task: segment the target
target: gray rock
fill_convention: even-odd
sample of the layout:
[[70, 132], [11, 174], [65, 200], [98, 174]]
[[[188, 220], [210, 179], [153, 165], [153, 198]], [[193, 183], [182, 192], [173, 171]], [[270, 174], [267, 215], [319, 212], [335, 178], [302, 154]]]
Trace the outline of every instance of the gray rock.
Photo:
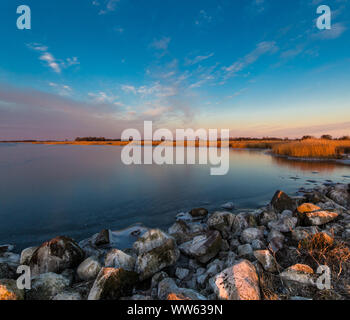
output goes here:
[[110, 231], [106, 229], [104, 229], [96, 236], [95, 241], [95, 245], [98, 246], [106, 245], [110, 243]]
[[178, 279], [182, 280], [186, 278], [189, 274], [189, 270], [184, 268], [178, 268], [180, 267], [176, 268], [175, 274]]
[[263, 231], [257, 228], [248, 228], [244, 230], [243, 231], [241, 235], [241, 241], [244, 243], [250, 243], [255, 240], [259, 240], [263, 239]]
[[38, 248], [39, 247], [29, 247], [25, 249], [21, 252], [20, 260], [20, 264], [23, 265], [29, 265], [31, 259], [34, 253]]
[[242, 258], [251, 259], [253, 256], [253, 250], [251, 245], [249, 244], [245, 244], [238, 247], [238, 256]]
[[294, 229], [298, 221], [299, 220], [295, 217], [281, 217], [280, 219], [276, 221], [272, 221], [268, 223], [268, 227], [272, 230], [273, 229], [284, 233], [289, 232]]
[[42, 273], [55, 272], [61, 272], [66, 269], [70, 268], [74, 268], [78, 266], [83, 260], [85, 255], [82, 249], [78, 245], [75, 241], [67, 237], [61, 237], [57, 237], [49, 241], [42, 244], [33, 254], [29, 264], [31, 268], [32, 275], [37, 275]]
[[298, 227], [293, 230], [291, 234], [292, 239], [297, 242], [301, 241], [313, 235], [317, 234], [320, 230], [320, 229], [315, 226], [311, 226], [313, 227]]
[[221, 208], [228, 210], [233, 210], [234, 208], [235, 207], [233, 202], [228, 202], [226, 203], [221, 205]]
[[285, 210], [289, 210], [294, 211], [296, 207], [296, 205], [292, 198], [290, 198], [287, 194], [282, 191], [278, 190], [273, 197], [270, 204], [275, 211], [279, 213], [283, 212]]
[[111, 268], [102, 268], [99, 273], [88, 296], [88, 300], [117, 300], [121, 297], [128, 296], [132, 294], [133, 285], [134, 286], [138, 280], [137, 274], [134, 272], [121, 269]]
[[258, 223], [261, 225], [267, 226], [269, 222], [276, 220], [277, 220], [277, 215], [275, 211], [274, 210], [270, 210], [268, 211], [264, 211], [259, 214], [258, 219]]
[[175, 264], [179, 257], [180, 253], [177, 247], [175, 240], [158, 229], [154, 229], [147, 232], [134, 243], [134, 248], [138, 254], [135, 267], [135, 271], [139, 274], [141, 280], [151, 277], [156, 273], [164, 268]]
[[50, 300], [58, 294], [63, 292], [70, 284], [70, 280], [62, 275], [50, 272], [48, 273], [44, 273], [33, 277], [31, 283], [31, 289], [26, 292], [27, 299], [32, 300]]
[[85, 280], [86, 281], [95, 279], [100, 271], [102, 267], [98, 260], [94, 257], [90, 257], [86, 259], [78, 266], [77, 271], [78, 278], [81, 280]]
[[222, 239], [220, 233], [216, 231], [209, 231], [204, 235], [199, 236], [195, 237], [192, 241], [185, 243], [179, 246], [180, 251], [189, 256], [197, 260], [202, 263], [206, 263], [217, 255], [220, 250], [221, 246]]
[[248, 228], [248, 223], [245, 217], [245, 214], [240, 213], [234, 217], [234, 222], [233, 220], [232, 228], [233, 236], [239, 236], [244, 229]]
[[179, 295], [182, 299], [183, 300], [206, 300], [206, 297], [191, 289], [181, 288], [178, 287], [173, 279], [169, 278], [166, 278], [161, 281], [158, 286], [158, 297], [160, 300], [173, 299], [175, 299], [168, 296], [171, 295], [175, 295], [175, 296]]
[[124, 270], [133, 271], [135, 266], [136, 259], [120, 250], [116, 249], [111, 249], [107, 254], [105, 258], [105, 267], [123, 268]]
[[73, 301], [82, 300], [82, 297], [80, 293], [79, 292], [75, 292], [71, 290], [66, 290], [68, 291], [64, 291], [56, 295], [52, 298], [52, 300], [65, 301]]
[[255, 250], [262, 250], [266, 248], [266, 247], [263, 241], [262, 241], [258, 239], [254, 240], [253, 240], [251, 244], [251, 245], [254, 251]]
[[221, 212], [217, 211], [210, 215], [207, 221], [207, 225], [208, 225], [210, 229], [212, 229], [220, 231], [223, 237], [226, 239], [231, 232], [232, 225], [235, 218], [235, 215], [229, 212]]
[[280, 275], [281, 279], [286, 286], [289, 291], [291, 295], [304, 296], [310, 296], [314, 289], [314, 279], [313, 281], [314, 274], [313, 270], [309, 266], [301, 264], [297, 264], [290, 267], [283, 271]]
[[275, 272], [278, 270], [278, 266], [276, 261], [274, 257], [271, 254], [269, 250], [256, 250], [258, 251], [254, 251], [254, 255], [259, 262], [260, 262], [263, 267], [265, 271], [271, 272]]

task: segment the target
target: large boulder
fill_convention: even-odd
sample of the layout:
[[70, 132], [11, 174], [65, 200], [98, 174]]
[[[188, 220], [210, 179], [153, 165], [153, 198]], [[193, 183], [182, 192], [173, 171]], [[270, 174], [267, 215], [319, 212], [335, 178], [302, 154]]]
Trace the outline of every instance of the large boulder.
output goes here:
[[135, 258], [127, 254], [120, 250], [116, 249], [112, 249], [112, 250], [108, 252], [105, 258], [105, 267], [123, 268], [125, 270], [132, 271], [134, 270], [135, 262], [136, 262]]
[[18, 289], [16, 281], [12, 279], [4, 279], [0, 280], [0, 301], [3, 300], [24, 300], [24, 290], [22, 290]]
[[221, 248], [222, 238], [219, 231], [214, 230], [209, 230], [206, 234], [199, 236], [195, 237], [192, 241], [186, 242], [179, 246], [180, 251], [202, 263], [206, 263], [217, 255]]
[[304, 203], [297, 208], [297, 212], [300, 220], [302, 224], [310, 226], [316, 226], [323, 225], [330, 222], [334, 220], [338, 217], [338, 214], [334, 212], [330, 212], [326, 210], [322, 210], [320, 207], [310, 203]]
[[32, 300], [50, 300], [56, 295], [64, 291], [70, 284], [70, 280], [66, 277], [62, 275], [50, 272], [48, 273], [44, 273], [33, 277], [31, 281], [31, 289], [27, 291], [26, 295], [27, 299]]
[[284, 211], [285, 210], [289, 210], [294, 211], [296, 206], [295, 201], [282, 191], [278, 190], [274, 195], [272, 199], [270, 204], [273, 209], [277, 212], [280, 213]]
[[131, 296], [133, 287], [138, 280], [138, 275], [134, 272], [125, 270], [121, 268], [102, 268], [99, 273], [88, 296], [88, 300], [117, 300], [121, 297], [126, 296]]
[[98, 260], [94, 257], [90, 257], [86, 259], [78, 266], [77, 271], [77, 275], [80, 280], [86, 281], [95, 279], [102, 267]]
[[214, 277], [210, 279], [209, 283], [212, 288], [218, 299], [223, 300], [260, 300], [260, 292], [258, 275], [254, 266], [252, 263], [246, 260], [241, 260], [232, 266], [224, 270], [218, 274]]
[[175, 240], [171, 237], [167, 235], [159, 229], [152, 229], [147, 232], [135, 242], [133, 247], [136, 252], [138, 256], [136, 261], [135, 270], [139, 275], [141, 280], [151, 277], [156, 273], [166, 267], [173, 265], [178, 260], [180, 253], [177, 247]]
[[84, 252], [78, 245], [75, 241], [67, 237], [61, 236], [53, 239], [42, 244], [33, 254], [30, 260], [29, 264], [31, 268], [32, 275], [37, 275], [43, 273], [52, 272], [59, 273], [66, 269], [71, 268], [75, 268], [83, 261], [84, 257]]

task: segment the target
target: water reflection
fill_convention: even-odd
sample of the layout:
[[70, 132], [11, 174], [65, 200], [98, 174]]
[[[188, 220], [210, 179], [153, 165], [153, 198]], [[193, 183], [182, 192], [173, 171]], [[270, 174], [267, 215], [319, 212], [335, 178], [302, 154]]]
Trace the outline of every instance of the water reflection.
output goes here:
[[329, 163], [291, 161], [286, 159], [272, 157], [262, 151], [242, 150], [230, 150], [230, 166], [228, 174], [223, 176], [210, 176], [210, 165], [151, 165], [125, 166], [121, 161], [121, 147], [111, 146], [30, 145], [26, 144], [7, 145], [1, 144], [0, 149], [0, 243], [15, 243], [20, 248], [37, 244], [58, 235], [68, 235], [78, 240], [90, 236], [104, 228], [118, 230], [139, 222], [150, 227], [167, 228], [174, 220], [176, 213], [203, 205], [211, 211], [220, 209], [221, 204], [232, 201], [239, 210], [258, 207], [270, 200], [277, 188], [291, 193], [308, 184], [322, 183], [327, 180], [344, 182], [350, 174], [350, 168]]
[[334, 162], [324, 161], [306, 161], [296, 160], [280, 157], [276, 157], [272, 156], [272, 159], [273, 163], [279, 166], [284, 167], [290, 169], [295, 169], [300, 170], [306, 172], [316, 172], [331, 173], [341, 166], [341, 165]]

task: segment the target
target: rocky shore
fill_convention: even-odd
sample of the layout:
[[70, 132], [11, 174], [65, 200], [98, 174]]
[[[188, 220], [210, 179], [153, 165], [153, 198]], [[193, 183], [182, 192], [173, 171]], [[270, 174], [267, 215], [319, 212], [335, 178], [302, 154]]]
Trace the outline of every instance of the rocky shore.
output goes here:
[[[268, 205], [256, 210], [234, 213], [228, 210], [233, 206], [227, 206], [227, 211], [208, 212], [205, 208], [197, 208], [177, 216], [173, 225], [167, 230], [134, 228], [131, 235], [136, 239], [130, 247], [122, 250], [115, 239], [115, 232], [106, 229], [78, 243], [66, 236], [59, 236], [36, 247], [28, 248], [17, 254], [13, 245], [0, 245], [0, 300], [98, 300], [102, 299], [115, 300], [165, 300], [271, 300], [350, 299], [350, 185], [340, 184], [327, 184], [311, 189], [301, 189], [298, 196], [292, 197], [278, 190]], [[20, 276], [16, 272], [18, 265], [28, 265], [31, 271], [31, 290], [18, 290], [16, 280]], [[330, 287], [326, 286], [329, 275]]]

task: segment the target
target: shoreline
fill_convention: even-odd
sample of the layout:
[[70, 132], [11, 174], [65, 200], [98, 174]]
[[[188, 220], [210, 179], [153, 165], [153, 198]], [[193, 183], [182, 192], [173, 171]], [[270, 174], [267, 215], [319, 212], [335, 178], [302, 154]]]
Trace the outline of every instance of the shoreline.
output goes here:
[[[350, 185], [338, 183], [306, 189], [300, 187], [296, 196], [289, 196], [282, 191], [277, 191], [268, 205], [255, 209], [233, 213], [228, 210], [209, 212], [204, 208], [194, 208], [188, 212], [177, 214], [168, 230], [152, 229], [136, 225], [118, 231], [104, 230], [78, 242], [64, 236], [59, 236], [35, 247], [27, 248], [16, 254], [13, 245], [0, 245], [0, 284], [19, 299], [38, 300], [102, 300], [106, 299], [139, 300], [238, 300], [243, 298], [248, 300], [341, 299], [350, 299], [350, 290], [345, 286], [350, 280]], [[32, 290], [20, 291], [12, 289], [16, 278], [15, 268], [20, 264], [29, 265], [32, 271]], [[332, 277], [332, 287], [325, 291], [315, 288], [316, 270], [319, 263], [329, 266]], [[124, 233], [129, 242], [124, 246], [120, 245]], [[239, 282], [244, 278], [249, 278], [248, 285]], [[60, 282], [55, 291], [48, 287]], [[318, 249], [323, 254], [317, 256]], [[228, 294], [222, 295], [223, 289]]]
[[[278, 154], [272, 151], [272, 148], [265, 146], [266, 141], [263, 146], [260, 147], [255, 145], [261, 142], [258, 140], [250, 140], [249, 143], [245, 142], [244, 141], [241, 147], [236, 145], [236, 143], [242, 143], [242, 141], [236, 140], [230, 140], [228, 148], [236, 150], [245, 150], [262, 151], [274, 157], [287, 159], [292, 161], [323, 162], [331, 162], [344, 165], [350, 165], [350, 155], [342, 155], [342, 158], [334, 157], [300, 157]], [[136, 144], [158, 146], [165, 141], [117, 141], [110, 140], [102, 141], [31, 141], [0, 141], [0, 143], [21, 143], [34, 144], [57, 145], [66, 145], [89, 146], [124, 146], [131, 143]], [[166, 144], [174, 147], [179, 146], [200, 148], [200, 144], [199, 141], [166, 141]], [[207, 141], [207, 147], [221, 147], [221, 142]], [[282, 143], [282, 141], [276, 142], [268, 142], [271, 143]], [[247, 144], [252, 144], [252, 147], [247, 146]]]

